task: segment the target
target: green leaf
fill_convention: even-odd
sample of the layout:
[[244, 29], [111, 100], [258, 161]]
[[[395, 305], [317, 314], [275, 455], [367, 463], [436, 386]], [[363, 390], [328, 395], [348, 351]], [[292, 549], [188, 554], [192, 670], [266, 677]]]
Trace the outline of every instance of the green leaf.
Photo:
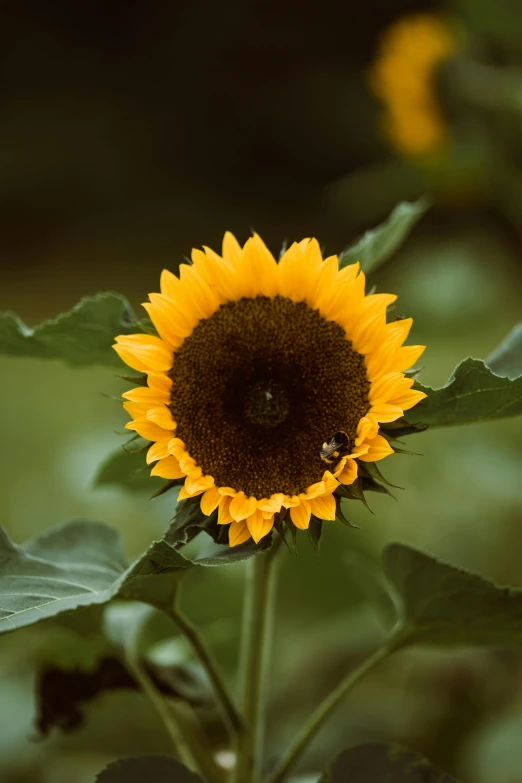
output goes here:
[[109, 485], [121, 487], [133, 491], [142, 491], [151, 494], [165, 485], [166, 481], [150, 475], [150, 466], [147, 466], [144, 452], [129, 452], [124, 448], [120, 448], [116, 451], [111, 453], [100, 466], [94, 480], [95, 487], [100, 487]]
[[177, 580], [195, 565], [164, 541], [155, 542], [134, 564], [128, 567], [124, 557], [120, 538], [116, 531], [104, 525], [90, 522], [74, 522], [54, 529], [30, 541], [24, 546], [15, 545], [0, 527], [0, 633], [10, 631], [80, 607], [105, 603], [115, 597], [146, 602], [161, 609], [169, 606], [174, 597]]
[[127, 300], [119, 294], [108, 292], [84, 298], [71, 310], [41, 324], [33, 329], [28, 327], [13, 313], [0, 313], [0, 354], [15, 356], [54, 359], [60, 359], [72, 365], [81, 366], [96, 364], [122, 366], [121, 361], [112, 348], [115, 336], [139, 331], [135, 316]]
[[339, 257], [339, 267], [341, 268], [349, 264], [359, 261], [362, 269], [366, 273], [372, 272], [386, 261], [400, 246], [430, 206], [429, 201], [424, 197], [413, 203], [402, 202], [397, 205], [386, 221], [373, 230], [368, 231], [353, 245], [342, 252]]
[[480, 360], [468, 358], [458, 365], [446, 385], [439, 389], [434, 389], [417, 384], [413, 387], [423, 391], [429, 396], [405, 413], [404, 420], [412, 425], [445, 426], [470, 422], [476, 422], [508, 417], [522, 414], [522, 377], [514, 380], [496, 375]]
[[368, 743], [345, 751], [323, 772], [319, 783], [364, 783], [458, 783], [455, 779], [442, 772], [421, 756], [392, 743]]
[[116, 761], [108, 765], [96, 778], [95, 783], [203, 783], [202, 779], [197, 775], [191, 772], [179, 762], [167, 756], [146, 756]]
[[402, 609], [401, 628], [399, 635], [404, 644], [448, 645], [507, 644], [522, 644], [522, 590], [508, 587], [500, 587], [478, 575], [440, 561], [428, 555], [401, 544], [392, 544], [386, 548], [383, 557], [384, 572], [395, 590]]
[[513, 380], [522, 376], [522, 322], [519, 322], [507, 336], [485, 361], [485, 364], [497, 375], [509, 378]]

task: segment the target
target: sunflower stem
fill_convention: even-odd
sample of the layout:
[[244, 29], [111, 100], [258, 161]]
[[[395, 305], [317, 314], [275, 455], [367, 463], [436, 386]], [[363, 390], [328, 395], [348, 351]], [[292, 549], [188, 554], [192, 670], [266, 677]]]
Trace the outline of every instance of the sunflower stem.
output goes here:
[[240, 658], [240, 681], [242, 710], [246, 722], [245, 731], [239, 738], [236, 763], [233, 778], [234, 783], [256, 783], [261, 772], [264, 738], [267, 687], [269, 680], [270, 655], [272, 647], [272, 638], [275, 598], [276, 569], [274, 565], [275, 557], [280, 547], [281, 541], [278, 536], [270, 550], [252, 558], [247, 565], [247, 573], [242, 630], [242, 644]]
[[211, 651], [207, 646], [197, 629], [179, 608], [176, 600], [170, 611], [170, 615], [182, 633], [189, 642], [205, 670], [213, 687], [218, 705], [228, 726], [232, 733], [237, 734], [243, 732], [243, 720], [234, 702], [221, 671]]
[[318, 706], [304, 726], [276, 769], [268, 777], [264, 783], [281, 783], [286, 777], [330, 715], [353, 687], [369, 672], [403, 644], [404, 637], [398, 632], [392, 636], [389, 640], [372, 655], [366, 659], [346, 676], [341, 682]]

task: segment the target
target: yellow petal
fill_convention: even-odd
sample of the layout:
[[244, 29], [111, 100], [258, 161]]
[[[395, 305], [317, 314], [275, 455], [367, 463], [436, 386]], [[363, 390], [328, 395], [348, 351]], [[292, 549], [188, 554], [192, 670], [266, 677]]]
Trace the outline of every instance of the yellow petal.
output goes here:
[[134, 369], [144, 372], [164, 372], [169, 370], [172, 366], [173, 354], [161, 339], [152, 335], [136, 334], [116, 337], [116, 343], [113, 347], [123, 360], [125, 362]]
[[253, 297], [257, 295], [273, 296], [277, 293], [278, 277], [278, 266], [275, 260], [258, 235], [254, 233], [254, 236], [248, 239], [244, 247], [242, 260], [238, 267], [237, 278], [235, 282], [235, 292], [237, 297]]
[[231, 232], [227, 231], [224, 236], [222, 246], [222, 254], [224, 259], [235, 266], [239, 265], [242, 255], [242, 250], [240, 245], [235, 236]]
[[229, 508], [231, 500], [229, 497], [222, 497], [218, 507], [218, 524], [228, 524], [234, 522], [232, 516], [230, 515]]
[[338, 479], [343, 485], [348, 485], [353, 483], [357, 477], [358, 470], [357, 466], [357, 462], [353, 459], [347, 459], [345, 463], [344, 467], [341, 473], [339, 474]]
[[257, 501], [257, 508], [262, 511], [266, 512], [275, 513], [280, 511], [283, 504], [284, 498], [283, 494], [279, 493], [279, 494], [272, 495], [269, 499], [262, 499]]
[[280, 294], [287, 297], [296, 302], [305, 300], [307, 292], [307, 260], [301, 243], [293, 243], [284, 253], [278, 263], [278, 288]]
[[336, 286], [334, 294], [328, 306], [328, 318], [338, 321], [346, 330], [350, 332], [348, 336], [352, 339], [351, 334], [351, 329], [353, 325], [358, 323], [358, 315], [362, 307], [364, 301], [365, 275], [361, 271], [356, 278], [348, 282], [339, 282]]
[[386, 423], [395, 421], [403, 415], [403, 408], [397, 405], [381, 403], [371, 407], [370, 412], [377, 422]]
[[234, 282], [237, 276], [236, 270], [233, 263], [221, 257], [211, 249], [204, 245], [204, 252], [196, 249], [192, 250], [192, 259], [195, 267], [203, 279], [212, 289], [221, 302], [234, 299]]
[[170, 440], [170, 435], [156, 442], [150, 447], [148, 451], [146, 460], [148, 465], [149, 464], [160, 459], [164, 459], [170, 456], [169, 448], [168, 447]]
[[195, 461], [186, 450], [180, 440], [174, 437], [169, 443], [169, 450], [178, 460], [182, 469], [183, 469], [186, 475], [189, 475], [194, 478], [198, 478], [202, 475], [202, 471]]
[[222, 497], [218, 490], [214, 485], [205, 491], [201, 499], [201, 509], [204, 514], [208, 516], [212, 514], [214, 510], [218, 507], [222, 499]]
[[181, 264], [179, 268], [180, 279], [183, 287], [183, 294], [186, 299], [190, 301], [194, 312], [197, 313], [199, 318], [208, 318], [221, 304], [215, 292], [203, 278], [197, 269], [187, 264]]
[[221, 495], [230, 497], [230, 498], [234, 497], [239, 494], [236, 490], [230, 487], [219, 487], [218, 489]]
[[325, 490], [324, 481], [320, 481], [308, 487], [305, 493], [299, 497], [304, 497], [305, 500], [309, 500], [312, 498], [324, 493]]
[[231, 522], [229, 529], [229, 545], [232, 547], [240, 545], [249, 539], [251, 535], [245, 520], [240, 522]]
[[157, 476], [168, 479], [174, 479], [183, 478], [185, 474], [181, 469], [178, 462], [175, 457], [169, 456], [161, 460], [151, 469], [151, 476]]
[[204, 492], [214, 485], [214, 480], [212, 476], [206, 475], [196, 477], [188, 476], [185, 482], [185, 490], [191, 497]]
[[[171, 311], [173, 313], [176, 327], [180, 329], [183, 333], [187, 333], [192, 330], [202, 316], [201, 312], [194, 304], [193, 297], [187, 294], [187, 281], [183, 282], [177, 277], [167, 270], [163, 270], [161, 274], [160, 285], [163, 298], [167, 301]], [[155, 303], [155, 297], [158, 295], [150, 295], [151, 301]], [[185, 265], [181, 265], [180, 269]]]
[[397, 346], [401, 346], [408, 335], [414, 320], [411, 318], [407, 318], [391, 322], [392, 323], [387, 324], [386, 331], [387, 336], [386, 339], [392, 342]]
[[367, 370], [367, 377], [372, 382], [378, 378], [388, 373], [392, 369], [399, 370], [395, 362], [396, 350], [404, 350], [402, 349], [396, 349], [392, 342], [385, 342], [373, 351], [365, 356], [365, 363]]
[[257, 500], [253, 497], [247, 497], [241, 492], [232, 499], [231, 501], [229, 510], [232, 517], [238, 522], [250, 516], [257, 508]]
[[310, 501], [311, 509], [312, 513], [320, 519], [325, 520], [334, 520], [336, 515], [336, 506], [334, 494], [330, 494], [315, 498]]
[[247, 518], [246, 521], [249, 531], [256, 544], [266, 535], [269, 533], [273, 526], [273, 516], [264, 519], [263, 512], [257, 510]]
[[134, 419], [143, 419], [147, 418], [147, 414], [150, 408], [150, 403], [144, 403], [124, 402], [123, 407], [129, 414]]
[[146, 414], [146, 418], [166, 430], [172, 431], [176, 429], [176, 424], [173, 419], [171, 412], [166, 405], [151, 407]]
[[160, 289], [162, 294], [174, 300], [176, 300], [179, 294], [180, 282], [179, 278], [167, 269], [163, 269], [160, 276]]
[[365, 354], [374, 350], [382, 344], [385, 333], [385, 329], [386, 325], [384, 315], [378, 314], [367, 319], [363, 317], [358, 324], [352, 329], [347, 330], [349, 338], [352, 342], [355, 349], [360, 353]]
[[323, 478], [323, 482], [325, 489], [325, 494], [331, 493], [339, 486], [339, 482], [333, 474], [329, 471], [325, 471]]
[[394, 403], [402, 409], [403, 411], [408, 410], [413, 407], [419, 402], [427, 397], [426, 393], [418, 390], [410, 390], [401, 397], [394, 400]]
[[298, 504], [290, 508], [290, 516], [293, 523], [297, 528], [304, 530], [308, 528], [311, 514], [311, 501], [303, 499]]
[[167, 394], [170, 398], [170, 396], [172, 385], [172, 380], [166, 374], [162, 373], [149, 373], [147, 377], [149, 387], [161, 393]]
[[364, 303], [363, 305], [364, 311], [367, 315], [380, 313], [385, 314], [387, 307], [397, 301], [398, 295], [381, 293], [382, 294], [371, 294], [365, 297]]
[[189, 320], [185, 319], [180, 310], [178, 310], [174, 301], [163, 295], [152, 293], [149, 296], [150, 302], [141, 303], [147, 312], [162, 339], [174, 348], [180, 346], [184, 339], [192, 331], [193, 325]]
[[381, 402], [387, 402], [391, 401], [398, 391], [401, 394], [408, 390], [413, 384], [413, 379], [405, 377], [402, 373], [396, 372], [390, 372], [380, 378], [371, 384], [369, 395], [370, 403], [375, 404]]
[[159, 441], [166, 437], [169, 433], [164, 429], [160, 427], [156, 424], [146, 419], [140, 419], [132, 422], [128, 422], [125, 426], [125, 428], [136, 432], [145, 439], [151, 441]]
[[393, 361], [393, 369], [400, 371], [406, 370], [413, 366], [425, 350], [425, 346], [419, 345], [415, 345], [413, 346], [405, 346], [397, 348]]
[[360, 446], [368, 436], [370, 439], [376, 435], [378, 431], [378, 423], [374, 416], [364, 416], [360, 421], [357, 428], [357, 436], [355, 440], [355, 446]]
[[367, 462], [378, 461], [394, 453], [392, 448], [387, 440], [380, 435], [378, 435], [369, 442], [369, 449], [367, 453], [360, 456], [358, 460]]
[[123, 398], [132, 402], [139, 403], [148, 403], [149, 407], [163, 403], [167, 403], [169, 400], [169, 393], [160, 390], [147, 387], [137, 387], [122, 394]]
[[349, 283], [355, 280], [360, 270], [360, 262], [354, 262], [354, 263], [345, 265], [338, 273], [337, 279], [341, 282], [345, 283]]
[[313, 306], [318, 309], [323, 317], [328, 317], [330, 304], [334, 296], [336, 280], [338, 273], [338, 261], [337, 256], [331, 256], [324, 260], [316, 280], [313, 298], [314, 301]]

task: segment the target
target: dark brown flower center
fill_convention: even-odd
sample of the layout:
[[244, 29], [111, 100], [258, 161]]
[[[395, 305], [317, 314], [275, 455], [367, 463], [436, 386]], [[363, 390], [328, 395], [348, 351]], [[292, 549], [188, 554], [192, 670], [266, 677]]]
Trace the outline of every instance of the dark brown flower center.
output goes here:
[[296, 303], [282, 296], [272, 298], [261, 296], [225, 303], [208, 319], [200, 321], [175, 354], [171, 376], [173, 383], [170, 408], [177, 425], [176, 436], [183, 440], [189, 453], [206, 474], [213, 476], [217, 486], [228, 486], [256, 498], [270, 497], [273, 493], [299, 494], [321, 479], [328, 466], [320, 457], [321, 445], [339, 430], [347, 433], [349, 450], [353, 447], [358, 423], [369, 408], [368, 395], [370, 386], [366, 373], [363, 356], [355, 351], [341, 326], [324, 318], [304, 302]]

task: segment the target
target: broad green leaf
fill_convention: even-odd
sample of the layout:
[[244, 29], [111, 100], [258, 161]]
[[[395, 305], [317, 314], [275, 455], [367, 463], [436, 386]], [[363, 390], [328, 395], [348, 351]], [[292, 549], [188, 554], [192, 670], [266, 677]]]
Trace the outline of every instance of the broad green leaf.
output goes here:
[[191, 772], [179, 762], [167, 756], [145, 756], [116, 761], [110, 764], [96, 777], [95, 783], [203, 783], [202, 779], [197, 775]]
[[509, 378], [513, 380], [522, 376], [522, 322], [519, 322], [507, 336], [485, 361], [485, 364], [495, 373], [500, 376]]
[[319, 783], [458, 783], [455, 779], [444, 773], [420, 755], [405, 749], [394, 743], [368, 743], [344, 751], [323, 773]]
[[117, 597], [145, 602], [162, 609], [170, 605], [175, 593], [177, 580], [195, 565], [164, 541], [155, 542], [133, 565], [127, 567], [118, 533], [105, 525], [89, 522], [73, 522], [55, 529], [32, 540], [24, 546], [15, 545], [0, 527], [0, 632], [10, 631], [79, 607], [101, 604]]
[[469, 358], [459, 364], [445, 386], [436, 390], [417, 383], [414, 387], [423, 391], [429, 396], [405, 413], [404, 419], [410, 425], [446, 426], [470, 422], [477, 422], [514, 416], [522, 414], [522, 377], [514, 380], [496, 375], [480, 360]]
[[342, 252], [339, 257], [339, 268], [358, 261], [366, 274], [373, 271], [385, 262], [400, 246], [430, 206], [429, 200], [422, 198], [413, 203], [402, 202], [397, 205], [386, 221], [373, 230], [368, 231], [353, 245]]
[[402, 544], [392, 544], [386, 548], [383, 557], [384, 572], [395, 590], [402, 608], [400, 639], [404, 639], [404, 644], [451, 645], [504, 644], [522, 644], [522, 590], [508, 587], [500, 587], [478, 575], [440, 561], [428, 555]]
[[112, 348], [115, 336], [140, 331], [135, 316], [127, 300], [119, 294], [108, 292], [84, 298], [71, 310], [41, 324], [34, 328], [29, 328], [13, 313], [0, 313], [0, 354], [15, 356], [54, 359], [60, 359], [74, 365], [108, 364], [114, 366], [122, 366], [121, 361]]
[[163, 486], [166, 482], [159, 478], [150, 475], [150, 466], [146, 465], [145, 453], [130, 453], [123, 448], [119, 448], [108, 456], [99, 468], [94, 480], [95, 486], [99, 487], [108, 485], [122, 487], [129, 490], [148, 492], [150, 496]]

